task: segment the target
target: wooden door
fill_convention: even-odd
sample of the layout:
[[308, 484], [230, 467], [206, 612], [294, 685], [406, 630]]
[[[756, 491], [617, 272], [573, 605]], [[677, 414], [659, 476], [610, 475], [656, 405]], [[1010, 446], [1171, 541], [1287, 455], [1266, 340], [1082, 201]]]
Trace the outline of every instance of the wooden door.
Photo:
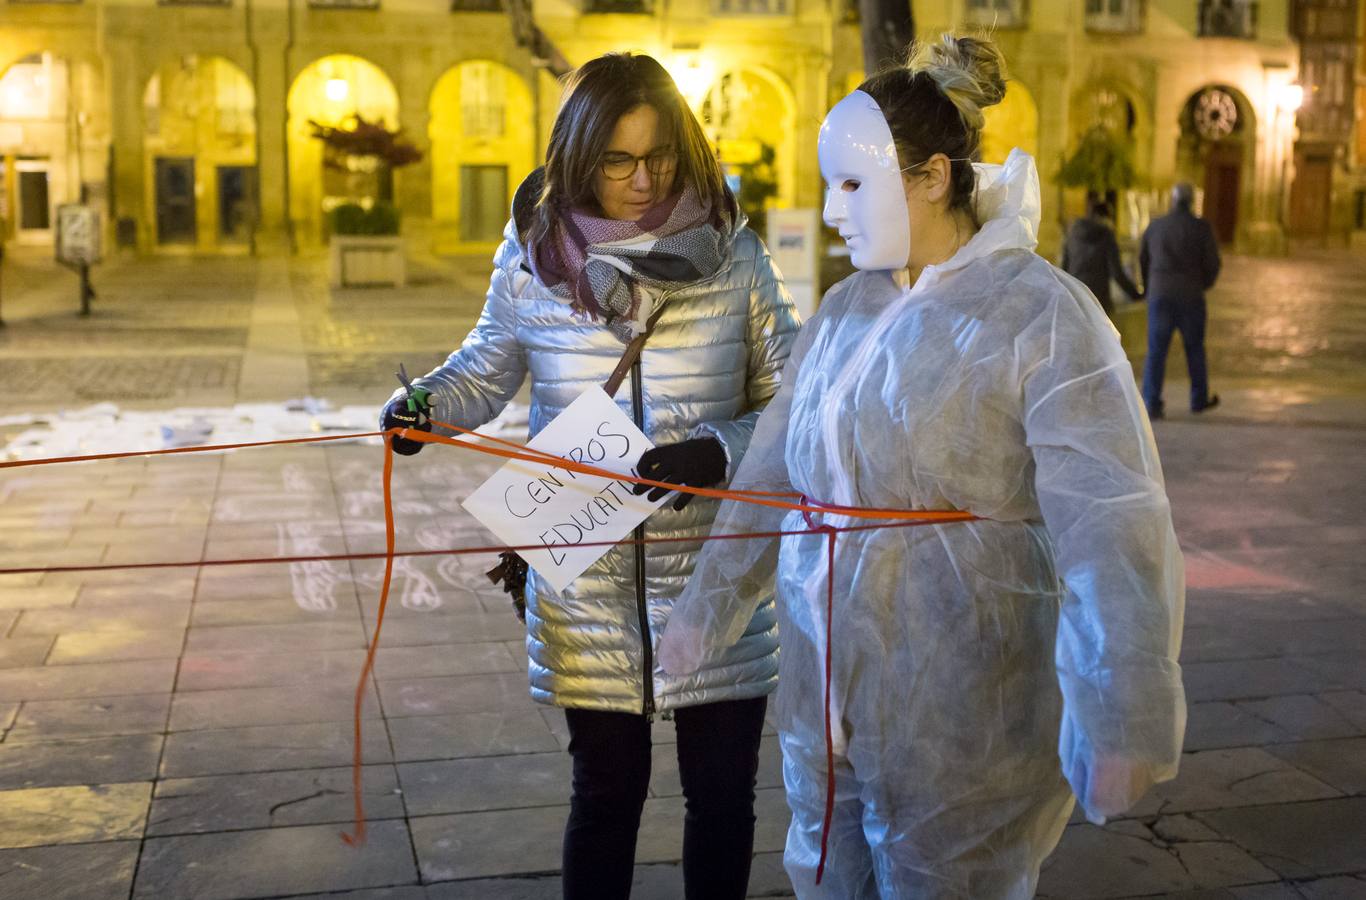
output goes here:
[[1217, 239], [1222, 244], [1231, 244], [1236, 237], [1241, 183], [1242, 149], [1240, 144], [1219, 144], [1211, 148], [1205, 166], [1203, 217], [1211, 223]]

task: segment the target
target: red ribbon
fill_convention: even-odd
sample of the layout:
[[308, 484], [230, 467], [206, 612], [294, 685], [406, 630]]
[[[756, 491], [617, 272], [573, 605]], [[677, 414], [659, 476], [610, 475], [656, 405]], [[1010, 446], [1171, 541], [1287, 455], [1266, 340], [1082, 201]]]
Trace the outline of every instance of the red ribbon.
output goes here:
[[[827, 764], [826, 800], [816, 881], [820, 885], [826, 860], [835, 799], [833, 728], [831, 713], [832, 669], [832, 632], [836, 538], [839, 533], [972, 520], [979, 518], [967, 512], [926, 510], [911, 511], [838, 506], [814, 501], [802, 494], [723, 490], [687, 486], [615, 473], [435, 420], [436, 426], [503, 446], [491, 447], [421, 431], [398, 428], [383, 431], [241, 443], [0, 462], [0, 469], [89, 461], [335, 441], [383, 436], [385, 447], [382, 481], [385, 516], [386, 552], [372, 553], [69, 566], [0, 568], [0, 574], [91, 571], [384, 558], [385, 566], [375, 627], [355, 693], [353, 731], [353, 781], [355, 832], [341, 836], [350, 847], [365, 843], [366, 821], [362, 796], [362, 712], [366, 683], [372, 674], [389, 594], [394, 558], [408, 556], [429, 556], [539, 549], [541, 545], [473, 547], [397, 552], [392, 498], [393, 438], [398, 436], [425, 443], [443, 443], [507, 459], [547, 463], [566, 470], [721, 499], [727, 499], [801, 511], [808, 529], [708, 535], [702, 541], [779, 537], [806, 534], [827, 534], [827, 601], [824, 698], [824, 724]], [[858, 519], [881, 520], [874, 524], [838, 527], [814, 522], [812, 513], [832, 513]], [[698, 541], [697, 536], [588, 542], [580, 546], [605, 546]]]

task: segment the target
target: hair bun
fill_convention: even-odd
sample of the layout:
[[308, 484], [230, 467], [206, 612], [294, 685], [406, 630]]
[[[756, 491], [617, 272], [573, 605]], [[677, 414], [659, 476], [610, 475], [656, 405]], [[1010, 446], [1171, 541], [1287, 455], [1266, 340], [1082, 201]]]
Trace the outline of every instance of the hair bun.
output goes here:
[[908, 66], [913, 73], [923, 72], [932, 78], [945, 98], [952, 102], [969, 128], [980, 131], [985, 122], [982, 109], [1000, 103], [1006, 94], [1006, 60], [994, 42], [983, 39], [944, 34], [939, 41], [915, 45]]

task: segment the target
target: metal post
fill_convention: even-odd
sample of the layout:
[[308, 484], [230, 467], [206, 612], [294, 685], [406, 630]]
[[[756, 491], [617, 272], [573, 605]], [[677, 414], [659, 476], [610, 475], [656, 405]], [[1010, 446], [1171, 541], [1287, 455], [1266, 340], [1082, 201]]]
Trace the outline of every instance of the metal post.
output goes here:
[[80, 278], [81, 306], [80, 315], [87, 316], [90, 314], [90, 300], [94, 297], [94, 292], [91, 286], [89, 276], [89, 264], [83, 261], [80, 265]]

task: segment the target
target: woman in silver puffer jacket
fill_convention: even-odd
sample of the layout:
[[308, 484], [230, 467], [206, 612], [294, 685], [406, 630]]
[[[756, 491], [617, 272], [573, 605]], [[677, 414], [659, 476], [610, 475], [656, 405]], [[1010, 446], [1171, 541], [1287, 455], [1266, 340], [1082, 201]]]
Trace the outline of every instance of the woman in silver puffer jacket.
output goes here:
[[[699, 486], [725, 484], [744, 455], [757, 417], [776, 391], [799, 322], [789, 296], [761, 240], [747, 228], [699, 126], [664, 69], [651, 57], [609, 53], [576, 72], [552, 131], [546, 166], [519, 189], [479, 323], [445, 364], [413, 383], [430, 393], [431, 418], [472, 429], [494, 418], [531, 374], [530, 434], [535, 435], [586, 389], [605, 384], [629, 343], [659, 311], [645, 347], [615, 399], [657, 446], [640, 460], [639, 471], [656, 480]], [[716, 501], [681, 493], [644, 523], [645, 538], [695, 538], [699, 541], [615, 547], [561, 593], [529, 572], [525, 591], [531, 690], [534, 700], [566, 708], [575, 781], [564, 845], [565, 898], [629, 896], [636, 836], [650, 771], [649, 719], [658, 712], [675, 718], [686, 812], [683, 856], [688, 898], [744, 897], [753, 840], [753, 791], [766, 698], [777, 682], [777, 635], [772, 600], [761, 604], [740, 641], [685, 678], [672, 678], [656, 666], [653, 650], [715, 515]], [[401, 397], [385, 408], [384, 426], [406, 425]], [[422, 444], [396, 439], [395, 450], [415, 452]]]

